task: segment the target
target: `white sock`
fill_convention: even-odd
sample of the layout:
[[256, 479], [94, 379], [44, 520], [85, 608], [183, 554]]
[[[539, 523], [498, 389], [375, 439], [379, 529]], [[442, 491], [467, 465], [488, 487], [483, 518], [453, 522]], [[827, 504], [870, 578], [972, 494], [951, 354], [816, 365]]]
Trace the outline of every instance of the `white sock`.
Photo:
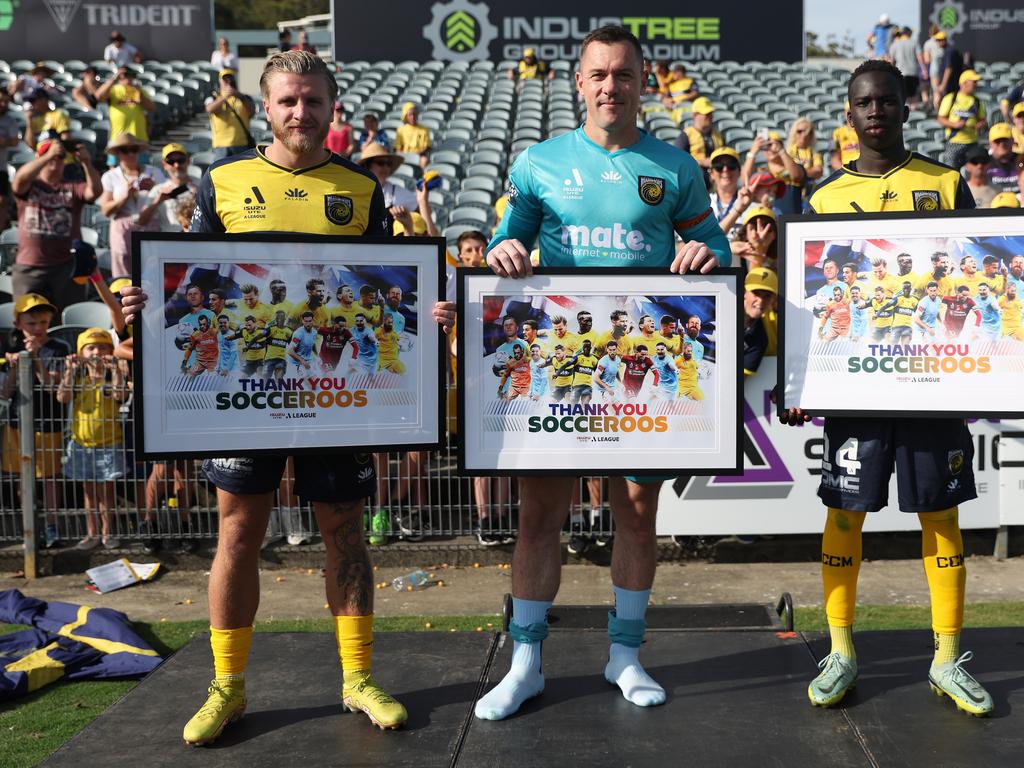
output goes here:
[[665, 691], [643, 668], [638, 659], [638, 648], [633, 648], [614, 643], [610, 645], [609, 658], [605, 671], [605, 677], [608, 682], [617, 685], [626, 699], [635, 705], [645, 707], [663, 704], [666, 699]]
[[[501, 720], [515, 713], [525, 701], [540, 694], [544, 688], [544, 679], [541, 667], [541, 642], [523, 643], [515, 642], [510, 669], [504, 678], [490, 691], [477, 702], [474, 712], [477, 718], [489, 720]], [[532, 601], [513, 598], [513, 621], [522, 626], [538, 623], [546, 623], [547, 611], [551, 604], [547, 601]]]
[[[663, 704], [666, 699], [665, 691], [643, 668], [638, 659], [639, 648], [612, 642], [610, 646], [608, 663], [605, 670], [605, 677], [607, 681], [618, 686], [626, 699], [637, 706], [653, 706]], [[628, 590], [613, 585], [616, 609], [615, 614], [618, 619], [630, 621], [644, 620], [651, 590]]]

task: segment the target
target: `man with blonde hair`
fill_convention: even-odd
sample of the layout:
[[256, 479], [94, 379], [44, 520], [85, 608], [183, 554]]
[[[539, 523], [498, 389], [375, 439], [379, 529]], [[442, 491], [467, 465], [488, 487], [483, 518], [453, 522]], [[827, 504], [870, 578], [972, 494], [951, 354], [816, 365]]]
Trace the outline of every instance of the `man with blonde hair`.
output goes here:
[[[338, 87], [323, 61], [306, 51], [287, 51], [269, 57], [259, 84], [275, 141], [214, 163], [202, 178], [191, 231], [203, 233], [298, 232], [319, 235], [386, 235], [384, 202], [379, 185], [370, 173], [323, 148]], [[205, 460], [204, 471], [218, 491], [220, 541], [210, 575], [209, 596], [215, 675], [206, 702], [184, 729], [187, 744], [206, 744], [216, 740], [227, 724], [241, 717], [246, 705], [245, 672], [259, 598], [258, 555], [287, 456], [256, 455], [251, 457]], [[345, 709], [363, 711], [381, 728], [398, 728], [408, 718], [404, 707], [381, 688], [371, 676], [373, 601], [372, 568], [362, 535], [363, 500], [375, 492], [375, 473], [371, 455], [326, 448], [320, 454], [295, 457], [295, 490], [304, 501], [311, 502], [326, 549], [326, 592], [335, 627], [343, 674], [342, 698]], [[131, 322], [147, 301], [139, 288], [123, 290], [125, 319]], [[286, 191], [298, 188], [312, 204], [298, 216], [293, 201], [284, 203]]]

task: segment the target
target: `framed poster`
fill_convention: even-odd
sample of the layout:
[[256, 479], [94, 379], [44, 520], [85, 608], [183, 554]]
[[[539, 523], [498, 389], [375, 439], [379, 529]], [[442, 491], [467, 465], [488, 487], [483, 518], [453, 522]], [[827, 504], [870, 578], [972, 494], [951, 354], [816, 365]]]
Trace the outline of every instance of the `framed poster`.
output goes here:
[[1024, 413], [1017, 391], [1024, 366], [1024, 216], [996, 211], [962, 211], [923, 216], [919, 213], [828, 215], [783, 218], [781, 283], [786, 302], [780, 308], [780, 410], [797, 406], [817, 416], [895, 415], [913, 417], [1015, 418]]
[[133, 238], [133, 271], [149, 300], [135, 325], [136, 449], [146, 458], [227, 457], [267, 452], [302, 453], [337, 448], [365, 450], [433, 449], [440, 443], [443, 426], [444, 361], [439, 328], [430, 313], [443, 288], [443, 240], [420, 238], [373, 241], [343, 237], [326, 238], [294, 234], [221, 236], [136, 233]]
[[714, 474], [742, 471], [740, 333], [739, 270], [720, 268], [707, 275], [672, 275], [661, 269], [581, 269], [539, 270], [527, 279], [499, 278], [487, 269], [460, 269], [458, 291], [459, 471], [471, 475], [666, 475], [680, 472]]

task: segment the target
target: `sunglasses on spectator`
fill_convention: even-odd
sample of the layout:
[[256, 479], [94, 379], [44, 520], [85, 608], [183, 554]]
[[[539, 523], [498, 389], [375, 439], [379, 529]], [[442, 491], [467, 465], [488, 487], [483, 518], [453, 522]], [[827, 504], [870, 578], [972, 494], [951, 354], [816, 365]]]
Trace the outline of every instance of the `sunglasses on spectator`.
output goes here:
[[740, 167], [739, 164], [733, 161], [734, 162], [717, 162], [712, 164], [711, 166], [713, 170], [720, 173], [725, 170], [738, 171]]
[[391, 163], [389, 160], [383, 159], [371, 159], [367, 161], [367, 164], [371, 166], [376, 165], [382, 165], [390, 167]]
[[139, 147], [120, 147], [116, 148], [115, 152], [119, 154], [137, 154], [141, 151]]
[[795, 130], [795, 133], [799, 134], [803, 134], [808, 133], [810, 129], [808, 128], [801, 128]]
[[166, 158], [165, 162], [170, 165], [184, 165], [188, 163], [188, 158], [184, 156], [180, 155], [173, 155]]

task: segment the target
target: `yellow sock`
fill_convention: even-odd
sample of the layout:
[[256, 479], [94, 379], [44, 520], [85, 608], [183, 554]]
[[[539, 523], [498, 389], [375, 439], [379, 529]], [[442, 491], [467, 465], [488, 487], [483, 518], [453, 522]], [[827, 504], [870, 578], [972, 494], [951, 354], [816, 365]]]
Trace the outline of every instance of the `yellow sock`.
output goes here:
[[932, 624], [935, 635], [935, 655], [933, 663], [940, 664], [955, 661], [959, 654], [959, 636], [963, 623], [966, 575], [962, 538], [958, 523], [958, 509], [954, 507], [943, 511], [919, 514], [922, 530], [922, 557], [931, 597]]
[[933, 665], [949, 663], [956, 661], [960, 654], [959, 647], [960, 634], [945, 634], [936, 632], [934, 635], [934, 652]]
[[346, 680], [350, 673], [361, 672], [370, 672], [372, 664], [373, 629], [373, 614], [365, 616], [334, 616], [339, 655]]
[[244, 676], [253, 634], [253, 626], [231, 629], [218, 629], [211, 626], [210, 630], [211, 634], [210, 641], [214, 659], [215, 675], [218, 679], [232, 677], [236, 678]]
[[832, 642], [832, 652], [838, 652], [852, 659], [856, 658], [852, 637], [852, 631], [855, 615], [857, 583], [862, 554], [862, 537], [861, 532], [866, 513], [842, 510], [829, 507], [822, 542], [822, 576], [824, 591], [826, 614]]

